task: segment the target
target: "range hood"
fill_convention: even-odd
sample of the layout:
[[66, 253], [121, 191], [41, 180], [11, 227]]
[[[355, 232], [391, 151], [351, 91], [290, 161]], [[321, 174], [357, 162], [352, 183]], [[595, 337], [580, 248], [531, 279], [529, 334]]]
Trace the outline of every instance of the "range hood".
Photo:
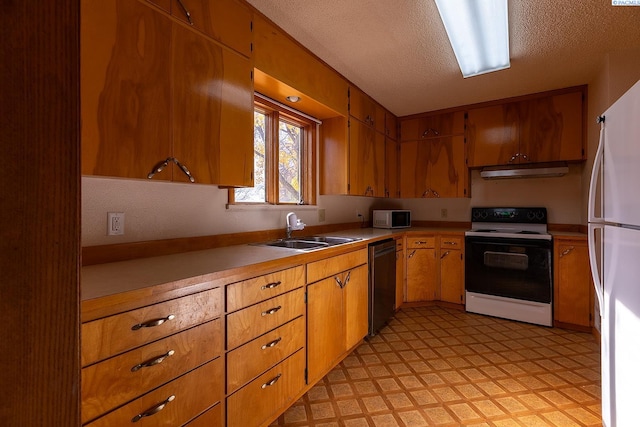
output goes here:
[[568, 173], [568, 166], [565, 164], [538, 164], [534, 165], [518, 165], [502, 167], [486, 167], [481, 170], [480, 175], [483, 179], [502, 179], [525, 178], [558, 177], [562, 176]]

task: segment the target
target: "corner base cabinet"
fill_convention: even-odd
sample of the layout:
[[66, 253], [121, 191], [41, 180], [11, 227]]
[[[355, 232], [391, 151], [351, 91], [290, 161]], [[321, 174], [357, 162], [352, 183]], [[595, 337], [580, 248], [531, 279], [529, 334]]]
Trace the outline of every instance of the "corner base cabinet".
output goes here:
[[587, 240], [583, 237], [554, 236], [554, 321], [558, 322], [565, 326], [579, 326], [589, 329], [591, 324], [593, 305], [592, 287]]

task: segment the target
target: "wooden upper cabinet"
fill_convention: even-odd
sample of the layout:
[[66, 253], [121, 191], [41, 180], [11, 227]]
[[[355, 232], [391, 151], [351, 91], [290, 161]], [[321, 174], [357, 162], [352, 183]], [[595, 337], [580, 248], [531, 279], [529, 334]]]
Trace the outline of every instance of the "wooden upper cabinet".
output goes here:
[[324, 63], [276, 26], [258, 14], [253, 18], [253, 38], [254, 48], [253, 53], [255, 68], [303, 94], [312, 98], [335, 112], [335, 116], [348, 116], [348, 105], [347, 96], [349, 84], [342, 76]]
[[456, 135], [462, 135], [464, 132], [464, 111], [459, 111], [448, 113], [436, 114], [420, 117], [405, 119], [400, 122], [400, 133], [402, 141], [410, 141]]
[[583, 133], [583, 92], [572, 92], [529, 101], [521, 104], [520, 158], [521, 162], [530, 162], [571, 161], [584, 160]]
[[583, 91], [579, 90], [554, 95], [550, 95], [527, 100], [506, 103], [499, 105], [469, 109], [467, 123], [468, 167], [475, 167], [560, 161], [577, 161], [584, 160]]
[[[171, 107], [170, 103], [171, 35], [171, 21], [161, 13], [139, 2], [126, 0], [96, 2], [83, 0], [81, 10], [81, 51], [82, 173], [88, 175], [116, 176], [120, 177], [146, 179], [153, 165], [169, 156], [171, 152]], [[171, 169], [156, 178], [171, 180]]]
[[190, 24], [196, 29], [217, 41], [241, 53], [247, 57], [251, 56], [252, 30], [252, 14], [248, 8], [235, 0], [171, 0], [171, 14], [178, 19]]
[[350, 124], [349, 141], [349, 194], [354, 195], [378, 197], [384, 197], [384, 182], [385, 140], [384, 135], [365, 125], [357, 120], [351, 120]]
[[400, 196], [404, 198], [426, 198], [463, 197], [468, 196], [468, 172], [465, 165], [464, 148], [464, 136], [459, 136], [452, 137], [438, 138], [421, 141], [400, 142]]
[[386, 119], [385, 114], [385, 110], [366, 94], [355, 87], [350, 87], [349, 112], [350, 116], [371, 127], [381, 133], [385, 133]]
[[[251, 64], [249, 60], [179, 25], [173, 25], [173, 156], [187, 167], [197, 183], [244, 186], [253, 186], [253, 90], [251, 82]], [[174, 180], [187, 181], [185, 173], [174, 174]]]
[[242, 186], [253, 185], [253, 91], [251, 61], [195, 31], [183, 26], [156, 9], [136, 1], [110, 0], [88, 3], [82, 9], [81, 95], [82, 99], [82, 174], [145, 179], [151, 174], [153, 179], [187, 181], [187, 175], [174, 163], [173, 158], [187, 169], [197, 183]]
[[393, 140], [398, 140], [398, 120], [396, 116], [387, 111], [385, 113], [385, 136]]
[[396, 198], [400, 196], [399, 177], [399, 150], [400, 148], [397, 141], [387, 138], [385, 141], [385, 169], [384, 167], [385, 175], [385, 197]]

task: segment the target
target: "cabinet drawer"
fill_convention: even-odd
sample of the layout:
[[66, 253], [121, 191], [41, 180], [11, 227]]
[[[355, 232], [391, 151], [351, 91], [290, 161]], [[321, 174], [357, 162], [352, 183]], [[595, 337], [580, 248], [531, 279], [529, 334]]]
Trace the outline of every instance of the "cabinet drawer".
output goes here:
[[187, 424], [186, 426], [191, 427], [224, 427], [224, 420], [222, 410], [223, 403], [218, 403], [218, 404]]
[[287, 292], [296, 288], [304, 286], [304, 266], [297, 267], [288, 269], [228, 285], [226, 289], [227, 312], [232, 312]]
[[[161, 385], [186, 372], [220, 355], [223, 349], [223, 331], [221, 318], [201, 325], [82, 369], [82, 421], [86, 422]], [[139, 366], [145, 363], [150, 365], [145, 367]]]
[[227, 398], [227, 407], [228, 421], [227, 426], [257, 426], [261, 425], [272, 417], [276, 416], [286, 405], [292, 401], [305, 385], [304, 376], [305, 363], [304, 350], [300, 350], [292, 356], [268, 371], [246, 386]]
[[435, 236], [423, 236], [421, 237], [407, 237], [407, 248], [413, 249], [428, 248], [435, 248]]
[[241, 345], [299, 316], [303, 316], [305, 312], [304, 293], [304, 287], [290, 292], [228, 315], [227, 316], [227, 349], [232, 349]]
[[[224, 372], [223, 357], [219, 358], [167, 384], [88, 424], [89, 427], [107, 427], [132, 425], [133, 420], [145, 413], [149, 414], [157, 410], [154, 414], [141, 418], [140, 426], [177, 426], [182, 425], [210, 407], [222, 398]], [[158, 411], [163, 403], [167, 403]]]
[[246, 344], [227, 354], [227, 393], [231, 393], [261, 373], [275, 365], [305, 345], [305, 317], [300, 317]]
[[307, 283], [312, 283], [325, 278], [363, 264], [368, 263], [368, 252], [366, 248], [361, 250], [355, 251], [307, 264]]
[[440, 248], [460, 249], [464, 248], [463, 247], [464, 242], [463, 237], [457, 236], [440, 236]]
[[82, 324], [82, 367], [98, 361], [191, 327], [219, 316], [222, 311], [222, 288], [217, 288], [146, 307]]

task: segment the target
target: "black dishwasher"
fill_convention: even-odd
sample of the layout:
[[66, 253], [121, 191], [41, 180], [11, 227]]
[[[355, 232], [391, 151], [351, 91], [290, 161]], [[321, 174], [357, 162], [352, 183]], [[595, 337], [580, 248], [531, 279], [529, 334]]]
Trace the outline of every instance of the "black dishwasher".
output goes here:
[[373, 336], [385, 326], [389, 319], [393, 316], [395, 309], [396, 267], [396, 247], [394, 239], [390, 239], [377, 242], [369, 245], [369, 283], [370, 287], [369, 294], [369, 336]]

